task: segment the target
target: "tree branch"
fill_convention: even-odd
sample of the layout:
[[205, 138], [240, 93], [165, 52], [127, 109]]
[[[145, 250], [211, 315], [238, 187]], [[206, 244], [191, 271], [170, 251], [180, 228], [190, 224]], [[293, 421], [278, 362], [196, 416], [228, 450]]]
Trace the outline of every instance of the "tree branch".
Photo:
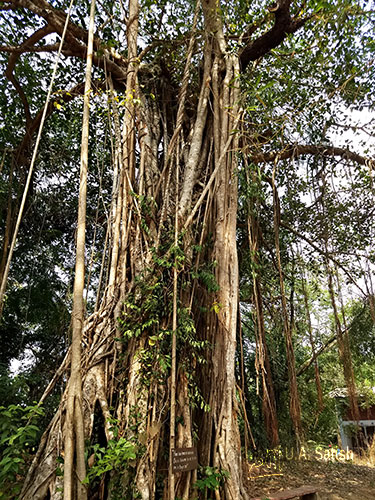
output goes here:
[[288, 225], [282, 221], [280, 221], [280, 226], [289, 231], [299, 238], [304, 240], [310, 246], [320, 254], [326, 257], [335, 264], [339, 268], [343, 271], [353, 285], [357, 287], [364, 296], [368, 295], [366, 293], [360, 286], [347, 270], [338, 260], [333, 257], [331, 253], [327, 253], [323, 248], [304, 235]]
[[330, 348], [336, 343], [337, 339], [336, 334], [335, 334], [329, 338], [327, 342], [318, 349], [315, 353], [316, 354], [312, 356], [307, 360], [298, 368], [297, 372], [297, 376], [299, 376], [305, 372], [313, 363], [317, 358], [318, 356], [326, 351]]
[[[305, 372], [312, 364], [319, 355], [323, 353], [329, 349], [334, 345], [337, 340], [337, 336], [338, 335], [334, 334], [327, 340], [325, 344], [324, 344], [315, 352], [315, 356], [310, 357], [309, 359], [302, 363], [302, 364], [297, 371], [297, 376], [298, 376]], [[348, 332], [353, 324], [363, 315], [365, 311], [365, 307], [363, 307], [356, 315], [351, 321], [350, 325], [342, 332], [344, 333]]]
[[31, 115], [29, 106], [27, 98], [19, 82], [14, 74], [14, 69], [17, 61], [21, 53], [25, 51], [29, 48], [33, 46], [42, 39], [49, 34], [53, 32], [52, 28], [47, 25], [40, 29], [35, 32], [28, 38], [19, 46], [19, 51], [12, 53], [9, 58], [5, 74], [9, 81], [12, 83], [19, 95], [24, 108], [27, 126], [31, 121]]
[[[9, 2], [4, 2], [6, 1], [2, 0], [0, 2], [0, 10], [3, 11], [15, 10], [17, 8]], [[4, 5], [1, 5], [2, 4]]]
[[59, 47], [59, 44], [51, 44], [53, 45], [49, 45], [34, 47], [24, 48], [21, 46], [0, 46], [0, 52], [17, 53], [17, 54], [28, 53], [29, 53], [52, 52], [57, 51]]
[[331, 146], [317, 145], [287, 145], [282, 151], [274, 152], [261, 153], [251, 156], [251, 161], [256, 164], [261, 163], [271, 163], [276, 161], [299, 157], [305, 155], [336, 156], [355, 162], [361, 165], [372, 166], [375, 164], [375, 159], [370, 159], [351, 151], [348, 149]]
[[[0, 4], [5, 3], [14, 7], [14, 9], [19, 8], [24, 8], [33, 12], [45, 20], [52, 30], [61, 35], [63, 31], [66, 18], [66, 13], [53, 7], [45, 0], [7, 0], [9, 1], [0, 0]], [[76, 48], [86, 49], [85, 45], [88, 35], [86, 30], [74, 24], [73, 22], [69, 21], [68, 28], [66, 35], [66, 39], [68, 43]]]
[[[0, 9], [10, 6], [14, 9], [20, 8], [24, 8], [34, 13], [46, 21], [50, 33], [54, 32], [61, 36], [63, 31], [67, 13], [54, 8], [45, 0], [0, 0]], [[93, 64], [96, 66], [106, 70], [111, 73], [114, 79], [119, 82], [123, 82], [126, 78], [126, 72], [127, 60], [113, 50], [103, 46], [99, 38], [95, 36], [94, 43], [94, 48], [96, 53], [93, 58]], [[84, 60], [86, 56], [87, 46], [86, 46], [88, 34], [86, 30], [69, 21], [68, 28], [66, 35], [66, 43], [64, 43], [63, 52], [64, 55], [78, 57]], [[105, 53], [102, 57], [97, 54], [99, 50]]]
[[291, 18], [290, 11], [290, 6], [291, 0], [280, 0], [268, 9], [275, 14], [275, 19], [273, 27], [258, 38], [246, 45], [240, 53], [240, 59], [243, 71], [247, 67], [250, 62], [260, 58], [281, 44], [287, 36], [289, 34], [294, 33], [302, 27], [303, 25], [314, 16], [310, 16], [305, 18]]

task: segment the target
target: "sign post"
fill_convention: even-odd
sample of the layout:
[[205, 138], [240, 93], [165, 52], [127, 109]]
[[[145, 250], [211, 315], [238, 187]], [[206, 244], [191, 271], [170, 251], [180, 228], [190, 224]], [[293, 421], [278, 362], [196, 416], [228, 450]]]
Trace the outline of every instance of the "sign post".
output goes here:
[[198, 468], [198, 462], [197, 447], [191, 447], [189, 448], [179, 448], [172, 450], [172, 470], [173, 474], [179, 472], [184, 472], [196, 469]]

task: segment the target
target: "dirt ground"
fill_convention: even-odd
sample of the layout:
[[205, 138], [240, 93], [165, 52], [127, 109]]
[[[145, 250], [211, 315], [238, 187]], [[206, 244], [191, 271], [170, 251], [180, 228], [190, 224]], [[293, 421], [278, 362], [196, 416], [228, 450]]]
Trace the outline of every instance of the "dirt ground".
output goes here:
[[247, 476], [247, 487], [250, 497], [258, 497], [266, 499], [268, 494], [287, 489], [291, 489], [306, 485], [313, 485], [318, 487], [320, 500], [375, 500], [375, 467], [350, 463], [310, 461], [289, 461], [269, 466], [249, 464], [244, 464], [244, 471]]

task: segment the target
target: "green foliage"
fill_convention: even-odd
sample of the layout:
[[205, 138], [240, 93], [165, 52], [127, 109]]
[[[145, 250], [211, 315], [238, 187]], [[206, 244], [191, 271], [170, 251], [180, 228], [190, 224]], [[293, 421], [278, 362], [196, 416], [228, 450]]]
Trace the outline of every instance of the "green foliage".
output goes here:
[[219, 489], [219, 488], [225, 481], [229, 476], [229, 472], [225, 470], [221, 470], [215, 467], [204, 467], [199, 469], [199, 474], [200, 478], [194, 483], [193, 487], [204, 493], [208, 491], [214, 491]]
[[[138, 355], [150, 369], [155, 367], [153, 363], [156, 358], [162, 373], [170, 366], [170, 356], [169, 358], [172, 331], [170, 327], [173, 300], [172, 273], [174, 265], [182, 271], [179, 277], [179, 286], [184, 287], [185, 280], [183, 269], [185, 257], [180, 246], [171, 245], [164, 254], [153, 256], [154, 267], [146, 271], [145, 275], [137, 278], [134, 292], [127, 297], [122, 315], [118, 320], [125, 341], [133, 337], [146, 336], [146, 343], [145, 348], [139, 351]], [[189, 310], [178, 304], [178, 323], [176, 333], [179, 353], [187, 355], [187, 351], [199, 362], [204, 362], [204, 358], [199, 354], [208, 345], [206, 341], [202, 341], [197, 338], [194, 322]], [[210, 272], [202, 270], [202, 274], [198, 273], [195, 277], [203, 278], [210, 291], [217, 289], [214, 275]], [[155, 348], [150, 351], [148, 347]]]
[[[137, 279], [135, 288], [132, 294], [128, 296], [122, 316], [118, 319], [125, 343], [132, 337], [144, 339], [143, 346], [137, 350], [137, 356], [141, 366], [140, 375], [141, 383], [148, 388], [153, 382], [164, 383], [169, 373], [171, 365], [171, 345], [173, 331], [171, 327], [173, 296], [173, 265], [179, 269], [178, 285], [182, 288], [189, 285], [191, 278], [199, 279], [209, 292], [217, 291], [218, 288], [212, 271], [217, 264], [202, 268], [198, 273], [185, 273], [183, 267], [186, 258], [179, 245], [166, 246], [165, 253], [154, 254], [153, 258], [154, 268]], [[204, 399], [198, 387], [196, 377], [196, 365], [205, 363], [208, 350], [210, 346], [207, 340], [201, 340], [197, 334], [193, 317], [190, 310], [182, 306], [178, 300], [176, 339], [179, 363], [188, 380], [188, 388], [191, 405], [207, 412], [210, 408]], [[201, 252], [201, 247], [196, 250]]]
[[137, 355], [142, 367], [141, 376], [143, 383], [148, 386], [155, 379], [163, 380], [170, 365], [170, 345], [171, 331], [168, 327], [171, 309], [164, 307], [165, 300], [168, 296], [172, 303], [171, 290], [169, 285], [171, 266], [171, 259], [167, 257], [155, 257], [155, 272], [144, 277], [138, 278], [133, 294], [129, 295], [124, 305], [122, 316], [118, 319], [125, 343], [132, 337], [144, 337], [144, 347], [139, 349]]
[[144, 453], [144, 446], [141, 444], [138, 433], [139, 419], [139, 413], [136, 407], [132, 407], [129, 416], [129, 427], [135, 435], [129, 440], [124, 437], [119, 435], [119, 423], [117, 419], [113, 418], [109, 419], [110, 428], [113, 438], [107, 442], [106, 446], [98, 443], [89, 446], [86, 453], [90, 465], [84, 483], [89, 485], [89, 491], [95, 491], [99, 483], [105, 480], [108, 481], [108, 487], [111, 497], [115, 500], [133, 500], [140, 497], [134, 482], [134, 468], [136, 459]]
[[137, 449], [136, 445], [122, 437], [118, 438], [115, 438], [109, 441], [106, 448], [102, 447], [97, 444], [92, 447], [92, 451], [95, 457], [94, 464], [90, 469], [84, 481], [85, 484], [88, 484], [96, 478], [100, 478], [104, 474], [111, 471], [120, 472], [127, 468], [129, 464], [129, 462], [135, 459], [137, 455], [136, 451]]
[[214, 262], [207, 265], [203, 265], [199, 268], [197, 272], [192, 272], [192, 278], [199, 280], [209, 293], [213, 293], [219, 291], [219, 287], [218, 285], [213, 271], [218, 263]]
[[33, 406], [22, 407], [18, 405], [9, 405], [8, 407], [0, 406], [0, 450], [1, 454], [0, 467], [0, 499], [4, 499], [11, 498], [19, 492], [22, 485], [21, 480], [26, 471], [31, 460], [31, 456], [39, 439], [41, 431], [36, 422], [44, 415], [44, 409], [37, 405]]
[[[350, 325], [349, 330], [349, 335], [351, 346], [352, 356], [356, 359], [361, 360], [362, 363], [374, 364], [375, 356], [375, 326], [371, 316], [371, 312], [370, 303], [357, 300], [353, 300], [347, 304], [346, 311]], [[373, 300], [373, 298], [369, 296], [369, 300]], [[362, 367], [358, 366], [359, 370]], [[374, 385], [375, 383], [375, 376], [374, 378]]]

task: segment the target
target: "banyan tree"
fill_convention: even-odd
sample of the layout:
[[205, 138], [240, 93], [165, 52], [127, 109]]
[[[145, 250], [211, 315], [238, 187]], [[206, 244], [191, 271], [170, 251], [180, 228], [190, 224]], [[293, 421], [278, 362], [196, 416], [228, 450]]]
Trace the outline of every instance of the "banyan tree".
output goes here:
[[[38, 129], [43, 137], [43, 125], [77, 101], [83, 103], [79, 212], [76, 236], [76, 262], [72, 325], [72, 343], [45, 396], [59, 378], [67, 383], [58, 409], [44, 434], [19, 495], [20, 500], [104, 498], [185, 499], [197, 497], [197, 470], [172, 474], [170, 457], [174, 448], [197, 447], [199, 465], [211, 468], [217, 481], [216, 499], [236, 500], [249, 497], [246, 492], [239, 421], [246, 422], [244, 399], [235, 369], [240, 315], [237, 223], [240, 185], [256, 186], [263, 175], [274, 201], [275, 255], [283, 298], [283, 274], [277, 228], [280, 223], [277, 177], [283, 163], [313, 156], [320, 158], [337, 158], [369, 168], [365, 158], [350, 150], [321, 143], [322, 134], [313, 134], [311, 123], [303, 131], [300, 124], [309, 115], [303, 106], [309, 102], [311, 122], [323, 112], [315, 103], [331, 99], [349, 88], [356, 76], [338, 39], [342, 30], [357, 30], [354, 20], [365, 14], [358, 2], [342, 0], [334, 7], [323, 1], [230, 1], [225, 4], [217, 0], [99, 2], [89, 8], [85, 1], [69, 7], [65, 2], [38, 0], [0, 0], [3, 20], [16, 27], [25, 20], [21, 41], [1, 41], [10, 93], [17, 93], [24, 112], [24, 130], [16, 147], [6, 153], [16, 171], [23, 171], [24, 186], [30, 166], [38, 168], [36, 145]], [[105, 147], [105, 172], [111, 180], [109, 209], [100, 214], [105, 230], [98, 249], [100, 263], [89, 293], [95, 296], [95, 306], [86, 313], [84, 300], [85, 246], [86, 179], [96, 155], [87, 148], [94, 124], [89, 125], [90, 114], [100, 109], [112, 134]], [[279, 438], [272, 377], [262, 315], [262, 289], [254, 273], [252, 301], [257, 312], [257, 360], [268, 440], [277, 446]], [[31, 69], [39, 57], [44, 66], [58, 50], [57, 79], [45, 108], [38, 108], [32, 100], [32, 82], [17, 68], [29, 56]], [[297, 443], [302, 439], [301, 416], [291, 327], [285, 301], [282, 311], [290, 394], [290, 415]], [[15, 214], [7, 220], [1, 264], [3, 283], [8, 279], [12, 240], [17, 225]], [[255, 259], [262, 238], [255, 218], [248, 216], [248, 243]], [[59, 71], [74, 83], [69, 87], [59, 87]], [[265, 101], [264, 92], [272, 87], [275, 93]], [[246, 198], [250, 215], [253, 201], [251, 195]], [[347, 47], [358, 43], [354, 32]], [[50, 73], [41, 87], [49, 85]], [[271, 83], [263, 84], [266, 73]]]

